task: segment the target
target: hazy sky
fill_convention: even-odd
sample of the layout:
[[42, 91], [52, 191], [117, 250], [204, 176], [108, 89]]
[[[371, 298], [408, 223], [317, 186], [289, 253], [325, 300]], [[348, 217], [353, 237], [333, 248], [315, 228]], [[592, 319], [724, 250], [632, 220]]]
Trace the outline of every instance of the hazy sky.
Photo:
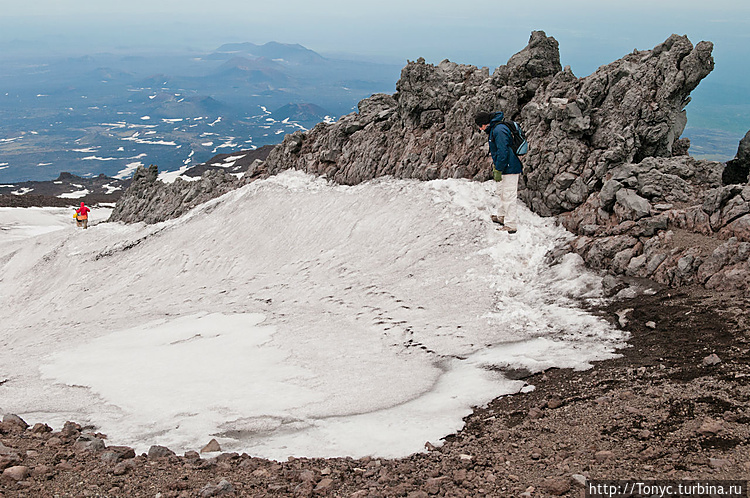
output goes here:
[[346, 52], [388, 58], [399, 63], [423, 57], [434, 64], [445, 58], [456, 62], [497, 67], [526, 45], [531, 30], [542, 30], [559, 41], [563, 65], [571, 65], [575, 74], [581, 77], [635, 49], [650, 49], [673, 33], [686, 34], [694, 44], [704, 39], [715, 42], [716, 74], [727, 80], [745, 81], [750, 42], [750, 3], [746, 0], [572, 0], [528, 0], [517, 4], [495, 0], [380, 0], [360, 3], [354, 0], [286, 0], [279, 2], [248, 0], [129, 0], [125, 2], [107, 2], [100, 0], [31, 0], [4, 5], [0, 24], [0, 48], [13, 52], [31, 48], [51, 53], [72, 49], [85, 53], [111, 49], [132, 50], [172, 48], [210, 50], [223, 43], [241, 41], [299, 43], [320, 53]]

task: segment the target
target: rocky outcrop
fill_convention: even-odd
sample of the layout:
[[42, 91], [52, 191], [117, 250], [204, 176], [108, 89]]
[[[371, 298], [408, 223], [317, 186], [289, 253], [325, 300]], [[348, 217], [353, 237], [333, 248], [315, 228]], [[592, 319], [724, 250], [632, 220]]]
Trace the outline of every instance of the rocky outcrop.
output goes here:
[[750, 130], [740, 142], [737, 154], [735, 158], [727, 163], [726, 167], [722, 176], [722, 180], [725, 185], [747, 183], [750, 170]]
[[128, 223], [143, 221], [147, 223], [155, 223], [180, 216], [199, 204], [237, 188], [247, 181], [267, 174], [264, 163], [273, 146], [264, 146], [257, 149], [217, 155], [206, 162], [193, 166], [171, 183], [164, 183], [158, 179], [158, 167], [152, 164], [149, 168], [138, 167], [133, 176], [131, 187], [124, 193], [110, 216], [109, 221], [120, 221]]
[[557, 257], [571, 250], [580, 254], [590, 267], [604, 269], [613, 274], [648, 278], [672, 286], [702, 284], [709, 288], [749, 290], [750, 284], [750, 185], [721, 185], [723, 164], [682, 157], [668, 159], [648, 158], [638, 164], [625, 164], [611, 171], [601, 189], [576, 210], [562, 214], [558, 218], [565, 227], [578, 235], [567, 247], [560, 248], [552, 257]]
[[178, 178], [172, 183], [163, 183], [157, 179], [158, 173], [156, 165], [152, 165], [147, 169], [141, 166], [136, 170], [130, 187], [118, 202], [108, 221], [120, 221], [128, 223], [140, 222], [155, 223], [180, 216], [196, 206], [237, 188], [240, 181], [234, 176], [223, 170], [208, 170], [197, 181], [188, 181]]
[[524, 124], [532, 147], [524, 162], [525, 167], [521, 197], [533, 210], [542, 215], [554, 215], [573, 210], [585, 202], [591, 194], [599, 190], [612, 170], [622, 164], [637, 163], [648, 157], [672, 157], [675, 140], [679, 139], [686, 123], [685, 107], [689, 101], [689, 94], [713, 68], [712, 43], [702, 42], [694, 47], [686, 37], [674, 35], [652, 50], [636, 51], [617, 61], [601, 67], [592, 75], [578, 79], [567, 69], [557, 74], [549, 85], [537, 91], [532, 101], [522, 109], [520, 121]]
[[500, 109], [523, 125], [532, 147], [524, 160], [525, 167], [520, 190], [523, 201], [540, 215], [554, 215], [575, 209], [601, 188], [608, 171], [624, 163], [637, 163], [648, 157], [671, 157], [674, 152], [684, 154], [685, 143], [675, 145], [686, 123], [685, 111], [690, 92], [713, 69], [712, 44], [704, 41], [694, 47], [687, 38], [674, 35], [651, 51], [636, 51], [584, 78], [576, 78], [569, 69], [561, 69], [557, 41], [541, 32], [533, 32], [528, 45], [490, 76], [488, 70], [444, 61], [434, 67], [421, 60], [409, 63], [403, 70], [394, 96], [378, 95], [360, 102], [359, 112], [345, 117], [335, 124], [318, 126], [310, 132], [291, 135], [268, 156], [267, 165], [270, 174], [290, 167], [326, 176], [340, 183], [356, 183], [381, 175], [426, 179], [460, 177], [482, 180], [489, 178], [490, 170], [485, 135], [472, 126], [471, 118], [477, 110]]
[[457, 64], [446, 60], [435, 66], [425, 63], [424, 58], [408, 64], [403, 70], [394, 95], [378, 94], [359, 103], [359, 112], [345, 116], [333, 124], [320, 124], [307, 133], [299, 132], [286, 136], [282, 144], [271, 152], [266, 162], [270, 175], [290, 167], [325, 176], [339, 183], [353, 184], [384, 175], [417, 179], [458, 178], [489, 179], [491, 174], [485, 135], [473, 123], [474, 113], [479, 110], [503, 109], [508, 116], [516, 116], [540, 88], [546, 87], [561, 70], [557, 41], [541, 32], [534, 32], [527, 47], [490, 75], [489, 69]]

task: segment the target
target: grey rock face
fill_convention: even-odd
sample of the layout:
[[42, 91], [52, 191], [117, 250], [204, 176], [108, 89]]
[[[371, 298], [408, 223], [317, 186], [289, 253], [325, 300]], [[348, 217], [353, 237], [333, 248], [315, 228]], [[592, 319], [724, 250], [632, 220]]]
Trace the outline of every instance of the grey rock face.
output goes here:
[[480, 110], [503, 110], [509, 117], [517, 115], [525, 104], [561, 70], [557, 41], [541, 32], [534, 32], [527, 47], [513, 57], [490, 76], [488, 69], [456, 64], [446, 60], [435, 66], [426, 64], [423, 59], [408, 63], [403, 70], [394, 96], [378, 94], [359, 103], [359, 112], [344, 116], [337, 123], [317, 126], [307, 133], [298, 133], [285, 137], [284, 142], [269, 155], [266, 164], [269, 175], [290, 168], [327, 176], [338, 183], [353, 184], [384, 175], [417, 179], [458, 178], [490, 179], [491, 166], [486, 147], [486, 135], [477, 129], [473, 122], [473, 115]]
[[[538, 90], [531, 101], [521, 111], [521, 121], [525, 126], [531, 147], [524, 161], [525, 188], [520, 194], [526, 204], [542, 215], [552, 215], [575, 209], [591, 194], [599, 190], [609, 171], [622, 164], [639, 163], [647, 157], [672, 157], [674, 143], [680, 136], [686, 123], [684, 108], [689, 101], [689, 94], [713, 68], [712, 43], [702, 42], [694, 47], [687, 38], [674, 35], [653, 50], [636, 51], [617, 61], [601, 67], [592, 75], [578, 79], [568, 69], [555, 75], [549, 85]], [[578, 178], [585, 195], [570, 196], [558, 189], [559, 176], [571, 174]]]
[[749, 130], [740, 142], [737, 154], [735, 158], [727, 163], [723, 173], [722, 180], [725, 185], [736, 184], [742, 184], [747, 183], [750, 170], [750, 132]]
[[148, 171], [141, 166], [137, 169], [130, 187], [123, 195], [110, 216], [109, 221], [119, 221], [131, 223], [143, 221], [147, 223], [155, 223], [180, 216], [196, 206], [211, 199], [237, 188], [240, 184], [240, 179], [222, 170], [208, 170], [196, 181], [186, 181], [179, 178], [169, 185], [157, 180], [156, 166], [152, 166]]

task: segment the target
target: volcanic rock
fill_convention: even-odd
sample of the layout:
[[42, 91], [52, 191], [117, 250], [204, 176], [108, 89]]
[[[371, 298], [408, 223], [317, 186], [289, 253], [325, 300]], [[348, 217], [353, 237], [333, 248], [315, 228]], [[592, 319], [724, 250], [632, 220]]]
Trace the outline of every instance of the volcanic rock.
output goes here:
[[739, 184], [743, 184], [747, 183], [750, 170], [750, 132], [749, 130], [740, 142], [737, 154], [735, 158], [727, 163], [722, 175], [722, 181], [724, 185]]

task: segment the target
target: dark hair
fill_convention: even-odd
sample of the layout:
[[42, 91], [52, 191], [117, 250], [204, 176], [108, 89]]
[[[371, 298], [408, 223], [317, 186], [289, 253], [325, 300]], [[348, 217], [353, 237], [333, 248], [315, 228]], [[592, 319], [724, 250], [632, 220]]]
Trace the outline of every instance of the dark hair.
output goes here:
[[482, 126], [490, 123], [492, 118], [493, 114], [485, 111], [480, 111], [475, 114], [474, 122], [479, 126]]

